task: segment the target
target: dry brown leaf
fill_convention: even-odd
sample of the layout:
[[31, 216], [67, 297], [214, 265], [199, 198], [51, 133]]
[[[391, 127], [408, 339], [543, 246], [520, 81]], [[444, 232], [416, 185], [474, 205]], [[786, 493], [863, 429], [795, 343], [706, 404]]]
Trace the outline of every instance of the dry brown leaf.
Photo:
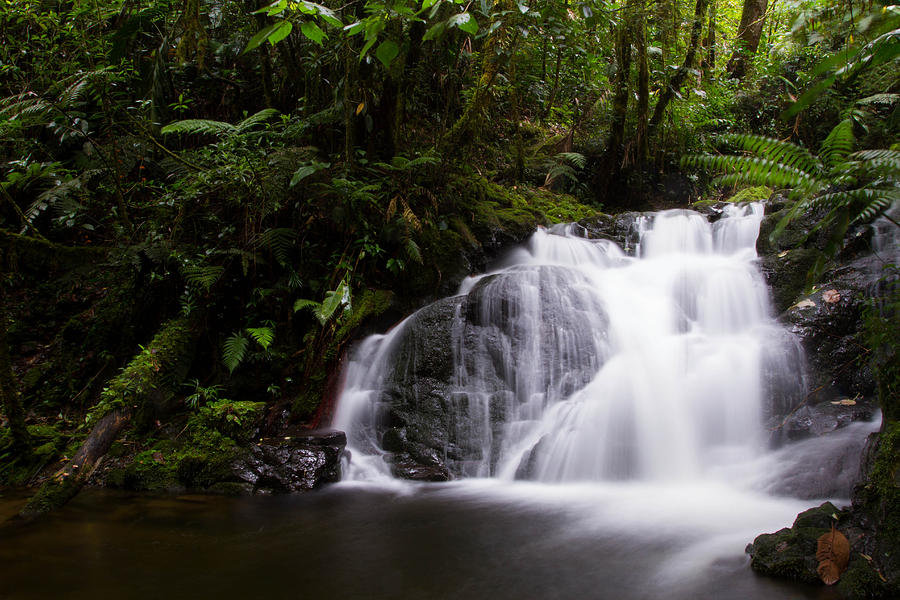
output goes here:
[[817, 571], [822, 581], [827, 585], [832, 585], [836, 583], [846, 569], [849, 562], [850, 546], [846, 537], [832, 525], [831, 531], [819, 537], [817, 547], [816, 558], [819, 562]]
[[791, 307], [791, 309], [801, 309], [815, 307], [816, 303], [809, 299], [804, 299]]
[[841, 300], [841, 296], [839, 292], [835, 289], [831, 289], [823, 292], [823, 299], [825, 303], [832, 304], [836, 303]]

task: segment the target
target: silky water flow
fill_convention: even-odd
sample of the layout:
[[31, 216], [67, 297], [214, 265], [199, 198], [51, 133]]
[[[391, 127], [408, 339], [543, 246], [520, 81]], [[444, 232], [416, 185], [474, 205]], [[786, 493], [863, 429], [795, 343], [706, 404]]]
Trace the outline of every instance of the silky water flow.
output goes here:
[[[855, 424], [826, 436], [786, 445], [771, 430], [805, 398], [804, 359], [798, 341], [774, 319], [755, 251], [763, 205], [730, 206], [714, 224], [695, 211], [673, 210], [637, 218], [626, 250], [610, 240], [589, 239], [577, 223], [539, 230], [491, 272], [464, 280], [458, 295], [420, 310], [385, 334], [369, 337], [356, 348], [348, 365], [334, 426], [347, 431], [351, 459], [345, 471], [346, 486], [383, 486], [404, 494], [422, 494], [567, 512], [578, 536], [597, 534], [599, 540], [626, 539], [650, 587], [679, 581], [715, 578], [715, 568], [747, 569], [744, 547], [757, 534], [789, 526], [797, 513], [827, 498], [846, 503], [858, 461], [846, 459], [847, 447], [857, 454], [867, 434], [877, 429], [878, 422]], [[392, 477], [392, 467], [403, 452], [440, 463], [455, 481], [435, 486], [402, 482]], [[396, 442], [386, 451], [388, 436]]]

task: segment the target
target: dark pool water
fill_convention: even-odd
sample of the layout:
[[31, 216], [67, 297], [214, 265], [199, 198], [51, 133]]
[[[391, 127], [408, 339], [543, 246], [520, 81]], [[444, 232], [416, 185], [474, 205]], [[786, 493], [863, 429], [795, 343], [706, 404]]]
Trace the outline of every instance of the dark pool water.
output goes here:
[[[742, 549], [748, 540], [724, 526], [705, 527], [700, 519], [726, 497], [703, 500], [704, 489], [680, 491], [678, 497], [657, 496], [648, 500], [648, 515], [641, 501], [655, 492], [648, 488], [548, 490], [538, 486], [470, 484], [419, 487], [342, 485], [308, 495], [232, 498], [199, 496], [155, 497], [86, 490], [64, 509], [34, 523], [8, 521], [0, 527], [0, 597], [4, 600], [55, 599], [247, 598], [362, 599], [696, 599], [701, 598], [753, 600], [804, 599], [829, 600], [835, 596], [825, 587], [800, 587], [754, 576]], [[23, 501], [14, 492], [4, 492], [0, 500], [0, 520], [12, 516]], [[699, 496], [700, 512], [679, 518], [681, 496]], [[730, 507], [721, 515], [705, 515], [716, 523], [730, 512]]]

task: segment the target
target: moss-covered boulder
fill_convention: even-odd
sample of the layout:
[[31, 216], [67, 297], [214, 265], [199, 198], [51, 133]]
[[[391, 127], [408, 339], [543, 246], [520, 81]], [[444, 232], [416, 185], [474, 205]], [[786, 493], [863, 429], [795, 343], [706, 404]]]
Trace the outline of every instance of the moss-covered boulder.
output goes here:
[[798, 515], [791, 527], [782, 529], [775, 533], [759, 535], [746, 549], [751, 558], [751, 567], [757, 572], [764, 575], [809, 583], [820, 583], [817, 568], [816, 552], [818, 538], [829, 530], [842, 513], [832, 504], [827, 502], [818, 507], [810, 509]]

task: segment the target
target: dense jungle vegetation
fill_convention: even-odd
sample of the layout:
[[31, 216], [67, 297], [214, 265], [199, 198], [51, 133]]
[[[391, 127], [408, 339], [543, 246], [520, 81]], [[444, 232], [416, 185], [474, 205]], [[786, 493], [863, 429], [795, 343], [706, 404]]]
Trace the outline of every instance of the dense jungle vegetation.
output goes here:
[[[116, 482], [150, 490], [176, 479], [187, 487], [203, 487], [215, 462], [245, 440], [249, 428], [269, 433], [327, 423], [338, 360], [350, 340], [454, 289], [461, 276], [541, 224], [580, 219], [599, 212], [688, 205], [704, 199], [756, 199], [781, 189], [793, 204], [789, 218], [816, 210], [833, 240], [824, 258], [838, 253], [848, 226], [880, 216], [898, 197], [900, 107], [900, 7], [876, 1], [792, 0], [552, 0], [351, 0], [346, 3], [244, 0], [0, 0], [0, 287], [0, 372], [3, 424], [0, 440], [0, 484], [35, 485], [50, 478], [77, 491], [104, 457], [123, 470]], [[897, 417], [897, 295], [886, 285], [883, 301], [869, 312], [868, 345], [887, 414]], [[897, 486], [878, 492], [897, 503]]]

